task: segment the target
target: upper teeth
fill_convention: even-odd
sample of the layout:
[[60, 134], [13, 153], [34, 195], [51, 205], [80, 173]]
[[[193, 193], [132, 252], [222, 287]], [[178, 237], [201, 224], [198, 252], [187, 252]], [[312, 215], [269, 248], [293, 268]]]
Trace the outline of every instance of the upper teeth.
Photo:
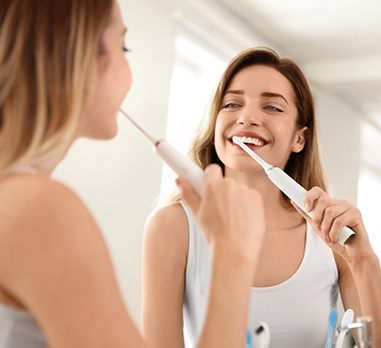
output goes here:
[[264, 141], [261, 140], [257, 138], [251, 137], [241, 137], [239, 138], [243, 141], [242, 142], [250, 144], [254, 144], [256, 146], [262, 146], [264, 145]]

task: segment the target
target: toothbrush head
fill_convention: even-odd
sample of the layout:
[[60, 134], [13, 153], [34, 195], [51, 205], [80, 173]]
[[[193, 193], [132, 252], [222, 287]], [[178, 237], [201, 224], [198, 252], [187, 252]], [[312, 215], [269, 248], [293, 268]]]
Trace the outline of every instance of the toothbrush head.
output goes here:
[[243, 142], [241, 138], [237, 136], [233, 136], [232, 140], [233, 142], [234, 143], [238, 145], [251, 157], [267, 172], [269, 169], [273, 167], [273, 166], [268, 163], [264, 160], [257, 154], [252, 150]]
[[337, 321], [338, 317], [337, 309], [336, 308], [332, 308], [329, 314], [329, 319], [328, 317], [329, 325], [333, 328], [337, 327], [336, 326]]
[[354, 311], [351, 309], [347, 309], [344, 314], [342, 318], [341, 327], [342, 328], [346, 327], [347, 325], [352, 323], [354, 319]]

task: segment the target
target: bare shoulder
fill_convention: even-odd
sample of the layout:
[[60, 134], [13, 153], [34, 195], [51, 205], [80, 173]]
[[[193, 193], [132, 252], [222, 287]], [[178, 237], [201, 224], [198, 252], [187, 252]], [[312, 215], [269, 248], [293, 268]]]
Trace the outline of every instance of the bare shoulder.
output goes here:
[[180, 203], [174, 203], [160, 209], [153, 214], [149, 219], [147, 223], [146, 233], [156, 233], [160, 230], [162, 234], [186, 234], [188, 229], [188, 222], [186, 214], [183, 208]]
[[[51, 257], [60, 255], [63, 260], [72, 257], [80, 245], [86, 245], [90, 248], [94, 247], [103, 248], [103, 240], [95, 220], [81, 200], [73, 191], [63, 184], [45, 177], [25, 175], [10, 178], [0, 182], [0, 254], [4, 257], [11, 258], [22, 257], [37, 260], [36, 250], [40, 256]], [[18, 246], [11, 254], [11, 246]]]
[[[122, 342], [142, 341], [129, 316], [120, 293], [108, 250], [98, 226], [86, 207], [75, 193], [63, 184], [44, 177], [34, 176], [18, 176], [0, 182], [0, 287], [30, 311], [36, 318], [52, 346], [69, 347], [120, 347]], [[92, 329], [90, 334], [77, 329], [84, 323]]]
[[[87, 211], [85, 206], [77, 195], [69, 188], [65, 185], [61, 183], [44, 176], [36, 176], [26, 175], [24, 176], [16, 176], [5, 180], [0, 183], [0, 216], [2, 221], [13, 222], [17, 224], [18, 222], [25, 221], [29, 223], [33, 221], [37, 223], [42, 222], [47, 223], [58, 217], [55, 213], [59, 213], [60, 220], [64, 220], [67, 216], [72, 214], [79, 215]], [[42, 220], [36, 218], [43, 217]], [[54, 214], [52, 216], [47, 213]]]
[[181, 252], [187, 254], [188, 242], [188, 220], [185, 212], [180, 203], [174, 203], [158, 210], [155, 214], [150, 217], [146, 224], [144, 240], [145, 240], [145, 247], [159, 248], [167, 248], [171, 246], [176, 250]]
[[187, 219], [185, 211], [180, 203], [174, 203], [167, 206], [161, 208], [153, 214], [149, 220], [148, 219], [148, 224], [153, 225], [158, 225], [168, 227], [172, 227], [172, 226], [176, 228], [183, 227], [187, 226]]

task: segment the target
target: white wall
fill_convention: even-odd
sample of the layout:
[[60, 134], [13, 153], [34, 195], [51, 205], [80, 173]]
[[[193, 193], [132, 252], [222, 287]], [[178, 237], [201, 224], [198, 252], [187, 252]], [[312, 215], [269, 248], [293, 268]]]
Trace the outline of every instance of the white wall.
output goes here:
[[[138, 323], [140, 308], [140, 262], [143, 225], [159, 194], [162, 166], [145, 139], [122, 118], [117, 139], [103, 143], [85, 140], [78, 141], [70, 152], [68, 156], [55, 172], [55, 176], [71, 185], [83, 198], [97, 218], [109, 245], [124, 295], [134, 318]], [[171, 69], [174, 56], [174, 43], [176, 23], [182, 18], [186, 18], [188, 22], [185, 26], [196, 28], [207, 28], [208, 16], [194, 7], [189, 13], [184, 8], [174, 16], [172, 6], [176, 1], [140, 0], [121, 0], [121, 5], [128, 29], [127, 43], [133, 52], [128, 56], [134, 73], [133, 87], [125, 103], [125, 109], [143, 125], [150, 129], [155, 135], [165, 135]], [[333, 194], [356, 203], [357, 191], [357, 180], [360, 168], [359, 150], [360, 136], [359, 132], [360, 112], [350, 104], [324, 90], [315, 87], [314, 91], [316, 99], [324, 157]], [[235, 42], [234, 50], [267, 43], [261, 40], [256, 33], [252, 33], [252, 39], [246, 29], [239, 42], [239, 25], [234, 22], [234, 34], [230, 33], [229, 40]], [[223, 19], [213, 24], [205, 37], [206, 41], [212, 37], [223, 42], [225, 35], [224, 30], [229, 29], [228, 20], [225, 14]], [[199, 14], [194, 17], [190, 16], [194, 12]], [[228, 49], [223, 53], [232, 54]], [[219, 14], [214, 11], [214, 18]]]
[[360, 155], [361, 133], [361, 117], [364, 117], [363, 113], [352, 105], [335, 95], [319, 88], [314, 88], [314, 93], [319, 124], [319, 133], [323, 159], [328, 179], [331, 194], [341, 199], [345, 199], [356, 205], [357, 200], [357, 188], [361, 162]]

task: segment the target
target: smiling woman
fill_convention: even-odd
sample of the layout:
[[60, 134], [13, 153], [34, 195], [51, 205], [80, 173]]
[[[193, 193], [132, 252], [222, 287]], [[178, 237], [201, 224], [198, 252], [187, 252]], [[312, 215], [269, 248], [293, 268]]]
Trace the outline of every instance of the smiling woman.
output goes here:
[[[212, 102], [211, 112], [205, 128], [199, 133], [192, 145], [191, 152], [193, 160], [204, 168], [211, 163], [220, 164], [226, 177], [256, 190], [264, 200], [266, 231], [260, 255], [252, 248], [252, 254], [259, 257], [259, 268], [251, 283], [251, 299], [247, 325], [253, 333], [263, 320], [270, 326], [272, 348], [304, 348], [306, 337], [310, 348], [323, 348], [328, 333], [327, 318], [332, 307], [336, 307], [339, 286], [345, 307], [352, 307], [358, 315], [365, 309], [379, 322], [380, 312], [371, 308], [365, 300], [361, 304], [354, 286], [362, 289], [364, 298], [377, 296], [379, 291], [372, 285], [367, 287], [361, 274], [356, 270], [354, 280], [349, 270], [353, 270], [353, 259], [361, 259], [362, 252], [366, 250], [368, 271], [378, 262], [371, 247], [358, 210], [347, 202], [335, 200], [328, 196], [318, 148], [317, 127], [312, 96], [307, 82], [298, 66], [289, 59], [279, 57], [274, 51], [264, 48], [253, 48], [243, 52], [231, 61], [223, 74]], [[158, 211], [147, 224], [145, 237], [143, 287], [143, 329], [148, 342], [155, 342], [156, 347], [183, 347], [182, 314], [193, 343], [197, 342], [205, 315], [212, 254], [192, 213], [182, 201], [175, 198], [172, 203]], [[306, 202], [315, 213], [315, 218], [311, 219], [295, 209], [290, 202], [269, 180], [257, 163], [249, 158], [243, 150], [232, 142], [232, 136], [243, 136], [244, 141], [266, 161], [282, 169], [307, 189]], [[350, 246], [340, 246], [337, 242], [337, 234], [346, 224], [358, 233]], [[236, 210], [244, 208], [237, 195]], [[167, 319], [164, 325], [159, 314], [165, 312]], [[256, 229], [256, 222], [250, 227]], [[376, 283], [380, 286], [380, 276]]]

